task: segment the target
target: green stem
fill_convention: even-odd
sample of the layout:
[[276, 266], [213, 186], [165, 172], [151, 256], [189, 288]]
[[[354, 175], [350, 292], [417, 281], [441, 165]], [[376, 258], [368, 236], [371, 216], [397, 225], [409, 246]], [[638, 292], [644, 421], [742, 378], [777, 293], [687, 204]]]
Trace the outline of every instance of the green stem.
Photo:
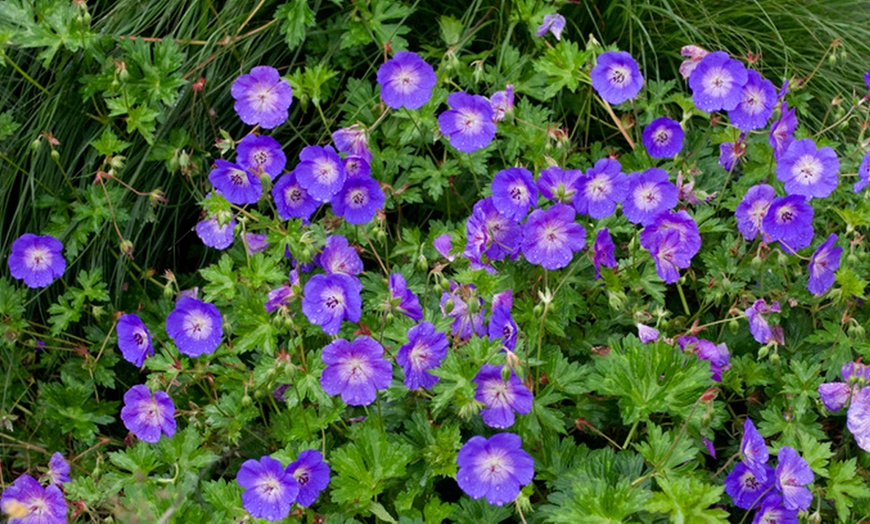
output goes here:
[[681, 300], [682, 305], [687, 316], [691, 317], [691, 312], [686, 299], [685, 295], [679, 282], [676, 283], [676, 287]]
[[631, 441], [639, 424], [640, 420], [636, 420], [630, 429], [629, 433], [626, 438], [623, 444], [621, 449], [627, 449], [627, 448]]

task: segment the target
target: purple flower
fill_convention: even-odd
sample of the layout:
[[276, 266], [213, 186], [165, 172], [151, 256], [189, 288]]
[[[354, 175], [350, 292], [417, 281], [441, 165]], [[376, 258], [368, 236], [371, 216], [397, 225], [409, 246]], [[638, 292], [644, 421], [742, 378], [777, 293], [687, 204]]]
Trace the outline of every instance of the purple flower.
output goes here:
[[772, 114], [777, 101], [777, 94], [774, 85], [755, 70], [748, 70], [746, 82], [742, 89], [742, 97], [736, 108], [729, 111], [728, 115], [732, 123], [738, 128], [746, 132], [765, 127]]
[[670, 230], [665, 233], [656, 236], [648, 249], [655, 263], [658, 276], [667, 284], [671, 284], [676, 282], [680, 279], [679, 267], [687, 267], [691, 264], [682, 254], [679, 231]]
[[49, 468], [47, 475], [51, 484], [57, 485], [71, 481], [70, 476], [70, 467], [68, 463], [60, 452], [55, 452], [51, 457], [49, 464]]
[[154, 355], [151, 336], [147, 327], [139, 317], [135, 314], [125, 314], [119, 318], [116, 327], [118, 339], [118, 345], [123, 355], [124, 359], [138, 367], [142, 366], [146, 357]]
[[451, 262], [455, 259], [455, 255], [451, 255], [452, 245], [452, 237], [448, 234], [444, 234], [437, 237], [433, 242], [433, 246], [439, 254]]
[[249, 134], [240, 141], [237, 146], [237, 155], [236, 164], [257, 174], [266, 173], [273, 180], [282, 173], [286, 165], [286, 156], [278, 142], [270, 136]]
[[[678, 339], [678, 343], [683, 351], [696, 354], [699, 359], [710, 361], [711, 379], [717, 382], [721, 382], [722, 373], [731, 367], [730, 360], [730, 356], [727, 347], [724, 343], [718, 344], [692, 336], [683, 336]], [[674, 234], [669, 231], [669, 235]]]
[[252, 257], [254, 253], [266, 251], [265, 250], [269, 244], [267, 241], [267, 234], [245, 233], [245, 244], [248, 255]]
[[[440, 303], [442, 316], [454, 318], [451, 328], [453, 334], [463, 340], [468, 340], [473, 333], [480, 337], [486, 336], [487, 332], [484, 320], [483, 299], [474, 295], [475, 286], [471, 284], [460, 286], [451, 281], [450, 286], [450, 293], [443, 292]], [[476, 312], [472, 311], [467, 305], [472, 301], [476, 302]]]
[[347, 178], [349, 179], [354, 178], [371, 178], [371, 167], [368, 161], [360, 156], [349, 156], [344, 159], [343, 163]]
[[537, 203], [537, 192], [534, 179], [531, 172], [524, 168], [511, 167], [498, 172], [494, 177], [491, 185], [492, 189], [492, 201], [497, 210], [502, 214], [518, 222], [523, 220], [531, 207], [535, 207]]
[[413, 320], [419, 321], [423, 319], [423, 314], [418, 297], [409, 289], [407, 288], [407, 284], [403, 276], [399, 273], [391, 273], [389, 280], [389, 287], [390, 297], [397, 310], [404, 314]]
[[750, 331], [757, 342], [765, 345], [774, 339], [772, 330], [765, 316], [767, 313], [776, 312], [780, 312], [780, 306], [778, 301], [774, 301], [769, 307], [764, 299], [758, 299], [744, 312], [749, 322]]
[[735, 211], [738, 229], [746, 240], [753, 240], [762, 230], [763, 221], [771, 204], [776, 197], [774, 188], [766, 184], [759, 184], [749, 188]]
[[657, 214], [652, 222], [644, 228], [640, 235], [641, 246], [649, 250], [656, 244], [661, 244], [661, 237], [671, 230], [679, 233], [679, 247], [676, 261], [678, 267], [684, 268], [689, 267], [690, 261], [700, 249], [702, 241], [697, 224], [684, 209], [677, 212], [667, 210]]
[[137, 385], [130, 388], [123, 396], [124, 406], [121, 411], [121, 418], [126, 428], [138, 438], [146, 442], [155, 443], [159, 441], [162, 433], [171, 438], [176, 432], [175, 407], [169, 395], [163, 391], [155, 391], [153, 395], [146, 385]]
[[340, 152], [346, 153], [350, 156], [361, 157], [370, 163], [372, 157], [367, 142], [366, 130], [357, 124], [355, 124], [347, 128], [341, 128], [332, 133], [332, 138], [337, 150]]
[[485, 97], [478, 95], [473, 95], [463, 92], [449, 94], [448, 103], [451, 109], [443, 112], [437, 117], [441, 133], [449, 137], [450, 144], [459, 151], [471, 153], [487, 146], [495, 136], [496, 125], [493, 121], [493, 111], [490, 103]]
[[432, 89], [438, 82], [433, 68], [418, 55], [412, 52], [399, 51], [395, 54], [393, 58], [381, 65], [377, 73], [377, 80], [381, 88], [381, 97], [387, 106], [396, 109], [403, 107], [413, 110], [418, 109], [428, 102], [432, 94]]
[[514, 413], [527, 414], [531, 412], [533, 400], [532, 394], [515, 373], [511, 369], [509, 378], [505, 381], [502, 375], [503, 366], [484, 364], [472, 381], [477, 385], [475, 399], [487, 405], [481, 411], [484, 423], [491, 427], [503, 429], [512, 426], [515, 420]]
[[828, 290], [834, 283], [835, 279], [835, 273], [839, 268], [843, 248], [835, 245], [837, 238], [837, 234], [831, 234], [817, 249], [812, 256], [809, 266], [809, 273], [808, 290], [816, 295], [821, 294]]
[[599, 230], [596, 236], [592, 249], [592, 261], [595, 268], [596, 276], [596, 280], [601, 278], [601, 273], [600, 269], [602, 265], [606, 267], [613, 268], [617, 267], [617, 262], [615, 258], [615, 246], [608, 228], [605, 227]]
[[726, 493], [732, 497], [735, 506], [748, 510], [759, 506], [767, 494], [772, 491], [773, 483], [774, 469], [766, 465], [762, 465], [764, 476], [759, 476], [741, 461], [725, 479], [724, 484]]
[[523, 233], [522, 252], [528, 262], [540, 265], [546, 269], [551, 270], [564, 268], [571, 262], [574, 252], [582, 250], [585, 246], [586, 230], [579, 224], [575, 223], [575, 210], [564, 204], [555, 204], [546, 210], [536, 209], [530, 215], [524, 226]]
[[765, 466], [769, 458], [769, 451], [763, 438], [755, 427], [750, 418], [747, 417], [744, 423], [744, 430], [740, 446], [740, 452], [747, 467], [755, 473], [756, 477], [763, 482], [769, 479]]
[[441, 379], [428, 371], [441, 365], [442, 360], [446, 357], [449, 343], [445, 334], [437, 330], [431, 322], [425, 321], [413, 327], [408, 332], [408, 343], [401, 346], [396, 356], [396, 363], [402, 367], [405, 375], [404, 384], [411, 390], [422, 388], [429, 389]]
[[826, 409], [833, 412], [838, 411], [844, 406], [849, 399], [852, 393], [851, 387], [847, 384], [843, 382], [835, 382], [831, 383], [821, 383], [818, 388], [819, 395]]
[[854, 436], [859, 447], [865, 451], [870, 452], [870, 387], [863, 387], [858, 392], [853, 395], [847, 416], [847, 426], [849, 430]]
[[591, 79], [593, 87], [602, 99], [611, 104], [619, 104], [635, 97], [643, 87], [644, 79], [639, 70], [638, 64], [629, 53], [622, 51], [610, 51], [598, 55], [597, 62], [591, 72]]
[[580, 214], [587, 214], [591, 217], [597, 219], [604, 218], [613, 214], [617, 204], [623, 202], [628, 192], [629, 181], [627, 176], [621, 172], [621, 166], [618, 161], [610, 158], [604, 158], [598, 160], [594, 166], [587, 171], [586, 175], [581, 177], [578, 183], [578, 192], [574, 199], [574, 207]]
[[66, 524], [68, 508], [61, 490], [56, 484], [44, 487], [35, 479], [29, 475], [21, 475], [4, 491], [0, 500], [0, 508], [9, 518], [9, 524]]
[[689, 77], [689, 85], [693, 93], [693, 101], [698, 108], [704, 111], [711, 112], [722, 110], [730, 111], [735, 109], [742, 100], [743, 96], [743, 87], [748, 79], [747, 71], [742, 63], [729, 57], [725, 51], [717, 51], [708, 54], [699, 62]]
[[566, 24], [566, 19], [559, 12], [554, 14], [548, 14], [544, 15], [543, 22], [537, 29], [536, 34], [537, 37], [543, 37], [548, 31], [554, 35], [557, 40], [560, 40], [562, 30], [563, 30]]
[[472, 437], [460, 450], [457, 457], [458, 471], [455, 477], [459, 486], [467, 495], [476, 500], [485, 497], [489, 504], [501, 506], [513, 501], [519, 494], [522, 487], [530, 483], [534, 476], [534, 459], [522, 449], [522, 439], [514, 433], [499, 433], [488, 439], [481, 436]]
[[522, 227], [515, 221], [498, 212], [491, 197], [480, 200], [475, 204], [466, 225], [467, 235], [467, 243], [464, 255], [472, 261], [472, 269], [478, 269], [482, 266], [481, 255], [485, 255], [490, 260], [500, 260], [509, 255], [514, 256], [518, 251], [522, 241]]
[[314, 275], [306, 284], [303, 291], [302, 308], [303, 312], [312, 324], [320, 325], [326, 334], [333, 335], [338, 334], [342, 321], [346, 319], [355, 322], [359, 321], [361, 313], [361, 299], [360, 294], [362, 286], [356, 278], [343, 274], [337, 273], [329, 275]]
[[[515, 349], [517, 340], [518, 331], [518, 327], [511, 314], [511, 305], [497, 304], [494, 297], [492, 308], [492, 313], [489, 324], [488, 332], [490, 340], [501, 340], [505, 349], [511, 350]], [[510, 289], [505, 293], [513, 293]], [[509, 303], [512, 304], [512, 297]]]
[[219, 346], [222, 336], [222, 317], [217, 307], [212, 304], [204, 302], [192, 297], [183, 297], [177, 301], [175, 309], [169, 314], [166, 320], [166, 331], [181, 353], [191, 357], [197, 357], [204, 354], [211, 354]]
[[824, 198], [832, 193], [838, 182], [839, 162], [833, 149], [827, 146], [817, 150], [815, 142], [811, 139], [802, 139], [791, 142], [785, 154], [777, 159], [777, 178], [784, 183], [786, 192], [791, 195], [803, 195], [809, 199], [813, 197]]
[[855, 193], [859, 193], [870, 184], [870, 151], [868, 151], [863, 158], [858, 170], [859, 180], [854, 184], [853, 189]]
[[775, 471], [775, 481], [777, 489], [781, 492], [783, 499], [783, 505], [786, 509], [802, 511], [808, 509], [812, 501], [812, 492], [805, 486], [813, 481], [814, 477], [813, 472], [806, 460], [799, 456], [793, 448], [784, 445], [778, 452], [778, 464]]
[[241, 487], [245, 489], [242, 495], [243, 506], [254, 518], [261, 518], [271, 521], [281, 520], [288, 516], [292, 505], [300, 491], [300, 484], [293, 475], [286, 471], [280, 462], [267, 455], [258, 460], [250, 459], [244, 462], [239, 470], [236, 480]]
[[282, 80], [277, 69], [267, 66], [258, 66], [251, 69], [249, 74], [239, 76], [234, 82], [231, 88], [231, 94], [236, 101], [234, 106], [235, 110], [243, 122], [249, 125], [258, 125], [263, 128], [270, 129], [282, 124], [288, 118], [288, 109], [292, 102], [292, 88], [286, 80]]
[[868, 69], [868, 72], [864, 74], [864, 78], [868, 91], [870, 91], [870, 69]]
[[258, 201], [262, 193], [262, 187], [259, 177], [251, 171], [245, 169], [238, 165], [222, 159], [216, 159], [214, 168], [209, 173], [209, 180], [216, 189], [220, 191], [229, 202], [236, 205], [254, 204]]
[[798, 512], [795, 510], [789, 510], [782, 506], [782, 497], [776, 493], [772, 493], [763, 499], [761, 508], [756, 514], [751, 524], [798, 524], [799, 520], [797, 516]]
[[536, 183], [537, 188], [541, 195], [552, 201], [567, 204], [572, 204], [579, 189], [583, 173], [579, 170], [564, 170], [556, 166], [551, 166], [541, 171]]
[[652, 121], [644, 130], [642, 135], [644, 146], [651, 157], [656, 158], [672, 158], [681, 151], [683, 145], [684, 135], [682, 127], [678, 122], [666, 117], [661, 117]]
[[63, 245], [60, 241], [51, 236], [41, 236], [25, 233], [13, 242], [11, 252], [8, 259], [8, 264], [12, 277], [21, 280], [30, 288], [42, 288], [46, 287], [63, 274], [66, 268], [66, 262], [62, 255]]
[[349, 224], [365, 224], [372, 220], [379, 210], [383, 209], [385, 201], [385, 195], [378, 181], [369, 176], [363, 177], [348, 178], [341, 189], [331, 200], [333, 211], [337, 216], [342, 216]]
[[635, 326], [637, 326], [638, 332], [638, 336], [641, 342], [645, 344], [651, 342], [657, 341], [660, 334], [658, 330], [650, 326], [640, 323]]
[[315, 502], [319, 495], [330, 483], [331, 469], [323, 460], [323, 456], [318, 450], [309, 449], [301, 452], [295, 461], [286, 467], [286, 473], [294, 478], [299, 485], [299, 491], [295, 502], [306, 508]]
[[729, 172], [739, 170], [738, 165], [742, 159], [746, 152], [745, 135], [743, 132], [736, 142], [726, 142], [719, 145], [720, 150], [719, 165]]
[[788, 196], [775, 198], [770, 205], [767, 212], [762, 221], [762, 230], [770, 236], [772, 240], [780, 242], [786, 252], [792, 253], [796, 250], [809, 246], [814, 235], [814, 230], [812, 224], [814, 210], [807, 202], [805, 197], [800, 195], [792, 195]]
[[320, 202], [326, 202], [342, 189], [346, 179], [346, 175], [342, 160], [331, 146], [306, 146], [299, 154], [300, 161], [294, 172], [299, 185], [306, 190], [311, 197]]
[[661, 212], [674, 207], [678, 201], [678, 188], [669, 181], [667, 172], [658, 168], [650, 168], [641, 173], [635, 173], [629, 176], [628, 194], [623, 202], [623, 211], [626, 217], [630, 222], [647, 226]]
[[299, 183], [295, 171], [283, 175], [275, 184], [272, 189], [272, 194], [277, 210], [279, 217], [285, 220], [289, 220], [293, 218], [300, 218], [307, 220], [316, 210], [319, 204]]
[[774, 158], [777, 159], [784, 154], [794, 139], [793, 134], [798, 124], [794, 109], [789, 110], [787, 104], [784, 100], [781, 105], [781, 118], [772, 124], [769, 137], [769, 143], [774, 149]]
[[343, 274], [352, 276], [360, 274], [364, 269], [363, 264], [355, 248], [350, 246], [346, 238], [340, 235], [335, 235], [328, 237], [319, 258], [319, 264], [328, 275], [335, 274]]
[[290, 301], [294, 294], [290, 285], [284, 283], [284, 285], [269, 292], [267, 296], [268, 300], [264, 305], [266, 311], [271, 313], [280, 307], [289, 305]]
[[376, 399], [377, 391], [388, 388], [392, 379], [392, 370], [390, 362], [383, 357], [384, 349], [376, 340], [362, 335], [351, 342], [340, 338], [333, 341], [323, 349], [322, 360], [326, 366], [322, 373], [320, 381], [325, 392], [330, 395], [339, 395], [346, 404], [354, 406], [369, 405]]
[[210, 217], [197, 223], [195, 230], [197, 235], [206, 246], [221, 250], [228, 248], [232, 244], [234, 237], [234, 230], [237, 224], [237, 220], [233, 217], [226, 223], [221, 225], [217, 217]]
[[506, 114], [514, 109], [514, 99], [513, 84], [507, 84], [505, 90], [498, 91], [490, 97], [490, 101], [493, 113], [493, 122], [500, 122]]

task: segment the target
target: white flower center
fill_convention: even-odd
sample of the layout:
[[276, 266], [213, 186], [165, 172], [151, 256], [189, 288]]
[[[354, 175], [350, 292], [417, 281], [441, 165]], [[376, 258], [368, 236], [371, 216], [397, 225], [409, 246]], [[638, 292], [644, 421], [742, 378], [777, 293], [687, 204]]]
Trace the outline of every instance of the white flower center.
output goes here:
[[184, 331], [188, 337], [197, 340], [202, 340], [208, 338], [212, 331], [213, 327], [213, 323], [211, 318], [205, 311], [199, 310], [193, 310], [184, 319], [183, 327]]
[[632, 75], [629, 68], [620, 64], [612, 65], [608, 71], [607, 78], [613, 86], [621, 88], [630, 83], [632, 79]]
[[733, 77], [729, 71], [721, 67], [716, 67], [709, 70], [702, 79], [702, 85], [707, 93], [715, 97], [724, 97], [731, 89], [734, 81]]
[[24, 257], [26, 266], [33, 271], [38, 271], [43, 270], [49, 267], [53, 259], [53, 255], [46, 246], [37, 245], [29, 248], [26, 252]]
[[823, 168], [820, 161], [815, 156], [807, 154], [799, 158], [792, 168], [792, 174], [794, 179], [799, 183], [803, 185], [810, 185], [818, 181], [821, 176]]

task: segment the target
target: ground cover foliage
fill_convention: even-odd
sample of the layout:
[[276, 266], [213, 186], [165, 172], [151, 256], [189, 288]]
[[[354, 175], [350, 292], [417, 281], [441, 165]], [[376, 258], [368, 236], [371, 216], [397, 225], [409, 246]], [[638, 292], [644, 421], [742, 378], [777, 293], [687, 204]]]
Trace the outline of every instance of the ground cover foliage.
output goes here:
[[[13, 520], [28, 521], [27, 491], [73, 522], [237, 522], [257, 516], [293, 522], [747, 522], [779, 515], [783, 522], [855, 522], [870, 515], [869, 388], [866, 291], [869, 202], [853, 185], [868, 177], [868, 15], [860, 2], [767, 1], [735, 2], [395, 2], [94, 2], [1, 0], [0, 10], [0, 196], [3, 202], [0, 291], [2, 509]], [[775, 87], [763, 125], [697, 99], [698, 87], [680, 76], [687, 66], [709, 67], [701, 50], [724, 51], [730, 67], [756, 70]], [[239, 107], [234, 85], [257, 66], [275, 67], [293, 100], [279, 126]], [[277, 140], [287, 166], [251, 178], [261, 194], [235, 196], [232, 170], [217, 160], [239, 163], [250, 132]], [[595, 173], [627, 192], [656, 175], [657, 190], [673, 195], [672, 211], [648, 216], [624, 195], [609, 211], [579, 197]], [[330, 193], [314, 213], [295, 212], [285, 188], [334, 157], [371, 170], [332, 189], [305, 181], [305, 191]], [[419, 101], [390, 93], [384, 62], [412, 63], [416, 53], [437, 79]], [[625, 97], [602, 88], [593, 67], [618, 59], [617, 50], [631, 55], [616, 71], [645, 81]], [[806, 184], [788, 174], [805, 157], [788, 151], [790, 111], [795, 111], [794, 143], [812, 139]], [[61, 276], [47, 286], [21, 264], [32, 263], [36, 245]], [[741, 213], [741, 207], [804, 214], [793, 226]], [[549, 251], [534, 239], [562, 235], [569, 247]], [[348, 387], [347, 369], [364, 370], [364, 386]], [[821, 179], [830, 179], [827, 150], [838, 159], [830, 192]], [[24, 234], [56, 237], [63, 249], [34, 239]], [[324, 313], [327, 303], [346, 306], [337, 316]], [[354, 212], [354, 197], [375, 201]]]

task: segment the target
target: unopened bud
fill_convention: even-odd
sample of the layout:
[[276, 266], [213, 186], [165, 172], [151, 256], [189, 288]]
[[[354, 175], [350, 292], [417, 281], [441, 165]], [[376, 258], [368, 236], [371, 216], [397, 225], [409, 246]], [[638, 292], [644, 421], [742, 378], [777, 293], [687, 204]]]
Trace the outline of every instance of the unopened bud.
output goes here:
[[764, 359], [768, 355], [770, 348], [768, 345], [766, 345], [759, 348], [758, 355], [758, 360]]
[[428, 268], [428, 261], [426, 257], [422, 254], [420, 254], [417, 259], [416, 264], [417, 269], [422, 272], [427, 270]]
[[57, 162], [59, 162], [60, 156], [59, 152], [55, 149], [52, 149], [50, 154], [52, 159]]
[[251, 396], [246, 394], [242, 397], [241, 402], [242, 406], [247, 407], [251, 406], [253, 404], [253, 400]]
[[133, 259], [133, 254], [134, 244], [129, 240], [125, 239], [121, 241], [120, 246], [121, 252], [131, 259]]
[[445, 302], [444, 306], [444, 310], [445, 314], [449, 314], [453, 309], [455, 305], [454, 299], [450, 298]]
[[775, 352], [770, 355], [769, 360], [772, 365], [777, 366], [779, 365], [781, 360], [779, 355], [778, 352]]
[[738, 321], [736, 319], [732, 319], [732, 320], [728, 322], [728, 326], [732, 334], [736, 334], [739, 330], [740, 325]]
[[31, 149], [35, 152], [39, 150], [41, 146], [42, 141], [41, 138], [37, 138], [31, 142]]

